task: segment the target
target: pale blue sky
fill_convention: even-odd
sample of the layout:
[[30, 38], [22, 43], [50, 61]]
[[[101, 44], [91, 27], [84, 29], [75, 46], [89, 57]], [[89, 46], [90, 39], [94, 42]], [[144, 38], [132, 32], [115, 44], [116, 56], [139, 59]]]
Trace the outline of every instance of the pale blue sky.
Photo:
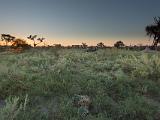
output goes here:
[[149, 39], [145, 35], [145, 26], [152, 23], [154, 16], [160, 16], [160, 0], [0, 0], [0, 33], [8, 33], [20, 36], [26, 36], [30, 34], [37, 34], [45, 37], [51, 40], [82, 40], [105, 40], [103, 41], [112, 40], [145, 40]]

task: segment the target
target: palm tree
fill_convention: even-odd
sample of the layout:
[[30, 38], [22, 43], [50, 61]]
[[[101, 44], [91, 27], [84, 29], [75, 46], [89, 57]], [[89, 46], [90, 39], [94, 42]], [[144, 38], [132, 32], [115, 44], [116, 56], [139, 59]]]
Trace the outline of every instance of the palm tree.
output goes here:
[[121, 41], [117, 41], [114, 45], [114, 47], [119, 48], [124, 47], [126, 45]]
[[160, 17], [155, 17], [154, 20], [154, 24], [146, 26], [145, 30], [147, 35], [151, 38], [153, 37], [153, 44], [154, 48], [156, 48], [158, 44], [159, 42], [160, 44]]

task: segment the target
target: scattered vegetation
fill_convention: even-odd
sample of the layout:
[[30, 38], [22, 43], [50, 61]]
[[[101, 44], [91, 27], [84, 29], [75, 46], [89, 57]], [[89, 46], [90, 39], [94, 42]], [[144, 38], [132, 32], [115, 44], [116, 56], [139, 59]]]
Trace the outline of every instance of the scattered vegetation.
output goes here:
[[[6, 46], [0, 46], [1, 49], [0, 50], [1, 52], [3, 47], [7, 52], [8, 50], [15, 53], [20, 53], [27, 49], [31, 48], [32, 46], [28, 44], [25, 40], [21, 39], [18, 38], [18, 40], [16, 37], [12, 36], [9, 34], [1, 34], [1, 41], [5, 41], [6, 42]], [[10, 45], [7, 44], [10, 43]]]
[[[61, 44], [55, 44], [55, 47], [35, 47], [44, 41], [44, 38], [40, 38], [36, 39], [37, 35], [31, 35], [27, 38], [33, 41], [34, 49], [28, 49], [32, 47], [24, 40], [16, 38], [8, 34], [1, 34], [1, 40], [7, 42], [5, 47], [18, 51], [24, 51], [23, 53], [17, 54], [1, 51], [0, 54], [1, 58], [0, 65], [0, 87], [0, 120], [83, 120], [156, 120], [160, 120], [160, 53], [155, 51], [149, 52], [139, 51], [132, 51], [125, 49], [116, 49], [126, 47], [122, 41], [118, 41], [113, 45], [117, 48], [108, 48], [101, 42], [96, 45], [98, 46], [88, 46], [85, 42], [80, 45], [72, 45], [69, 50], [67, 47], [62, 47]], [[153, 46], [157, 48], [158, 43], [160, 43], [160, 17], [153, 19], [155, 20], [155, 24], [146, 27], [146, 32], [148, 36], [153, 37]], [[7, 45], [11, 42], [11, 46]], [[5, 46], [1, 46], [2, 49]]]
[[28, 44], [27, 43], [25, 40], [19, 39], [15, 39], [12, 43], [11, 47], [12, 49], [11, 50], [15, 52], [21, 52], [25, 50], [30, 49], [32, 46]]
[[6, 47], [8, 44], [9, 43], [15, 40], [15, 37], [10, 35], [11, 34], [1, 34], [1, 40], [6, 42]]
[[[0, 65], [0, 76], [0, 119], [3, 120], [79, 120], [83, 119], [88, 120], [159, 120], [160, 118], [160, 56], [159, 52], [148, 53], [111, 48], [113, 49], [100, 49], [94, 52], [87, 52], [82, 49], [60, 49], [54, 48], [42, 49], [34, 48], [36, 49], [31, 49], [20, 54], [16, 54], [3, 52], [0, 53], [1, 58]], [[77, 107], [73, 105], [73, 98], [75, 95], [80, 96], [88, 96], [90, 105], [87, 108], [82, 106]], [[27, 101], [25, 95], [28, 94]], [[1, 105], [2, 100], [5, 104]]]

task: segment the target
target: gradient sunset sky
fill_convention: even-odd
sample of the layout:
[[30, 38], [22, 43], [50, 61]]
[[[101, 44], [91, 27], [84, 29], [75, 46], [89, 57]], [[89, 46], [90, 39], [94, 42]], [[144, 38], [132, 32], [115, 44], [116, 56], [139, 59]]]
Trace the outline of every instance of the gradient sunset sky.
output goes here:
[[145, 26], [153, 23], [153, 17], [160, 16], [160, 0], [0, 0], [0, 33], [6, 33], [17, 36], [22, 38], [26, 38], [29, 34], [36, 34], [40, 37], [44, 37], [47, 39], [47, 43], [54, 44], [59, 43], [64, 45], [75, 44], [80, 44], [84, 42], [90, 45], [95, 45], [99, 42], [103, 42], [107, 45], [113, 45], [115, 41], [121, 40], [128, 45], [131, 44], [149, 44], [149, 39], [146, 35], [145, 30]]

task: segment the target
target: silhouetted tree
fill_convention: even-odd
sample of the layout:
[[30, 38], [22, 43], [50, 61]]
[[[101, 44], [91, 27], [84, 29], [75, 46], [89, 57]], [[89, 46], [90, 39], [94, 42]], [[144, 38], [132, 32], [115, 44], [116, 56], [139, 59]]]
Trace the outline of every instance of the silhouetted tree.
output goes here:
[[57, 48], [61, 48], [63, 46], [60, 44], [54, 44], [54, 47]]
[[40, 44], [41, 43], [46, 39], [44, 38], [39, 38], [36, 40], [40, 42], [36, 43], [36, 45]]
[[104, 48], [105, 47], [104, 43], [101, 42], [97, 44], [97, 47], [100, 48]]
[[82, 43], [82, 48], [87, 48], [89, 46], [85, 43]]
[[125, 46], [123, 42], [121, 41], [117, 41], [114, 45], [114, 47], [119, 48], [121, 48]]
[[1, 34], [1, 40], [6, 42], [6, 47], [10, 41], [11, 42], [15, 40], [15, 37], [10, 35], [11, 34]]
[[[37, 35], [32, 35], [34, 36], [31, 35], [28, 37], [26, 37], [34, 42], [34, 47], [35, 47], [39, 44], [43, 42], [45, 38], [40, 38], [36, 39], [37, 37]], [[38, 41], [37, 43], [35, 42]]]
[[153, 24], [146, 26], [145, 30], [146, 30], [147, 35], [151, 38], [153, 37], [153, 44], [154, 48], [156, 48], [158, 44], [159, 42], [160, 44], [160, 17], [154, 17], [154, 24]]
[[27, 42], [21, 39], [15, 39], [12, 43], [11, 47], [17, 49], [17, 48], [28, 49], [32, 47], [28, 44], [27, 43]]

